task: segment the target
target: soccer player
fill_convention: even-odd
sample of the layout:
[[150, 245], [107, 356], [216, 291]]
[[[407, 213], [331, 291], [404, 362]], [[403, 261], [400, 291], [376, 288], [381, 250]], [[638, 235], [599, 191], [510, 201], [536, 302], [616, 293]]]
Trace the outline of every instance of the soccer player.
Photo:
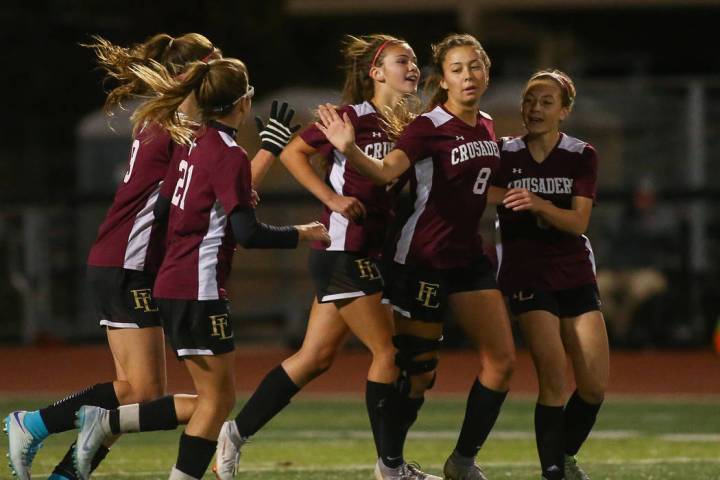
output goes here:
[[[330, 245], [315, 243], [310, 255], [310, 267], [316, 291], [304, 340], [300, 350], [269, 372], [235, 419], [224, 424], [218, 443], [215, 467], [216, 475], [223, 480], [234, 478], [242, 445], [287, 405], [295, 394], [309, 382], [327, 370], [349, 334], [354, 333], [370, 350], [373, 358], [366, 382], [366, 403], [378, 456], [378, 478], [422, 479], [427, 477], [415, 466], [404, 462], [400, 435], [391, 433], [402, 429], [395, 411], [404, 408], [394, 386], [399, 373], [394, 361], [392, 316], [387, 306], [381, 303], [382, 280], [378, 260], [392, 211], [394, 191], [385, 184], [378, 185], [356, 171], [315, 125], [311, 125], [290, 143], [280, 158], [294, 177], [324, 204], [321, 221], [328, 228], [331, 239]], [[419, 79], [417, 60], [411, 47], [404, 41], [388, 35], [375, 34], [359, 37], [347, 36], [342, 50], [345, 62], [344, 105], [337, 110], [342, 114], [347, 114], [356, 131], [359, 148], [378, 160], [389, 152], [401, 127], [407, 123], [409, 115], [408, 96], [416, 92]], [[310, 163], [310, 157], [318, 153], [324, 157], [327, 172], [324, 180], [316, 174]]]
[[444, 465], [444, 477], [451, 480], [486, 479], [474, 459], [493, 426], [507, 393], [515, 356], [508, 315], [489, 260], [482, 253], [478, 224], [486, 204], [491, 177], [499, 165], [499, 154], [490, 117], [478, 109], [488, 84], [490, 60], [479, 42], [472, 36], [454, 34], [433, 45], [433, 73], [427, 82], [432, 94], [429, 110], [407, 125], [392, 151], [380, 160], [367, 155], [356, 145], [354, 128], [347, 112], [341, 117], [332, 108], [321, 108], [319, 129], [358, 171], [382, 186], [410, 170], [412, 189], [415, 195], [414, 210], [404, 225], [395, 245], [394, 261], [385, 293], [395, 313], [396, 334], [394, 341], [399, 350], [396, 360], [401, 373], [401, 384], [406, 400], [402, 415], [406, 432], [415, 420], [427, 389], [433, 386], [441, 342], [443, 316], [448, 305], [478, 350], [479, 373], [469, 393], [464, 421], [456, 447]]
[[[29, 479], [33, 459], [42, 442], [48, 435], [73, 429], [77, 409], [84, 404], [113, 408], [119, 405], [154, 399], [164, 394], [166, 383], [164, 343], [158, 310], [152, 295], [153, 281], [164, 252], [164, 230], [153, 223], [153, 208], [175, 147], [174, 141], [157, 125], [151, 122], [138, 131], [133, 140], [128, 168], [102, 224], [88, 258], [87, 280], [99, 322], [105, 329], [116, 368], [116, 380], [109, 382], [96, 384], [36, 411], [15, 411], [6, 417], [5, 426], [9, 439], [9, 457], [11, 470], [21, 479]], [[86, 46], [92, 49], [107, 78], [119, 83], [107, 96], [104, 108], [107, 113], [126, 100], [147, 95], [150, 89], [128, 68], [133, 64], [151, 65], [152, 61], [158, 62], [175, 75], [181, 74], [187, 62], [218, 58], [221, 52], [205, 37], [195, 32], [176, 37], [161, 33], [128, 48], [117, 46], [100, 37], [93, 37], [95, 43]], [[71, 448], [50, 476], [52, 480], [75, 480]], [[109, 451], [103, 446], [92, 463], [94, 469]], [[190, 114], [191, 102], [185, 102], [180, 110]]]
[[[493, 183], [507, 191], [498, 212], [502, 244], [499, 283], [508, 297], [511, 310], [518, 319], [533, 358], [539, 381], [539, 392], [535, 412], [535, 431], [543, 478], [547, 480], [585, 480], [589, 478], [578, 466], [574, 457], [589, 434], [603, 400], [609, 373], [609, 347], [595, 276], [593, 251], [584, 233], [587, 229], [596, 193], [598, 156], [593, 146], [559, 131], [561, 124], [571, 112], [576, 96], [575, 86], [569, 76], [559, 70], [543, 70], [532, 75], [523, 92], [521, 114], [527, 132], [524, 136], [501, 139], [501, 168]], [[566, 362], [568, 353], [572, 362], [577, 388], [566, 403]]]
[[[155, 207], [156, 217], [168, 220], [168, 247], [154, 286], [154, 291], [165, 331], [178, 357], [183, 360], [194, 383], [197, 397], [167, 396], [151, 402], [124, 406], [113, 411], [84, 405], [78, 412], [79, 431], [75, 458], [78, 475], [84, 480], [89, 476], [91, 459], [96, 448], [107, 438], [118, 433], [172, 429], [186, 421], [187, 426], [180, 439], [177, 461], [170, 474], [172, 480], [201, 479], [212, 457], [220, 428], [235, 403], [234, 360], [234, 337], [224, 285], [230, 270], [236, 242], [247, 248], [295, 248], [299, 240], [329, 242], [327, 231], [318, 221], [307, 225], [278, 227], [257, 222], [253, 205], [250, 163], [245, 152], [235, 141], [237, 130], [249, 112], [254, 89], [250, 86], [246, 66], [238, 59], [218, 59], [192, 64], [181, 78], [140, 66], [132, 67], [160, 96], [139, 107], [133, 117], [136, 127], [151, 119], [161, 125], [176, 142], [187, 145], [172, 165]], [[195, 98], [200, 128], [193, 131], [186, 120], [176, 114], [178, 108], [191, 93]]]

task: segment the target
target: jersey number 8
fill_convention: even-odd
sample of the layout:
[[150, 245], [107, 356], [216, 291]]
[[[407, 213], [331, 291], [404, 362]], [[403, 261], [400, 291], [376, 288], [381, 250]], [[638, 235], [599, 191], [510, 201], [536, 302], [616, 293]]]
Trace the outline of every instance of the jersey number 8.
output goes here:
[[484, 194], [487, 188], [488, 181], [490, 178], [492, 170], [488, 167], [483, 167], [485, 168], [480, 169], [478, 176], [473, 188], [473, 193], [480, 195]]

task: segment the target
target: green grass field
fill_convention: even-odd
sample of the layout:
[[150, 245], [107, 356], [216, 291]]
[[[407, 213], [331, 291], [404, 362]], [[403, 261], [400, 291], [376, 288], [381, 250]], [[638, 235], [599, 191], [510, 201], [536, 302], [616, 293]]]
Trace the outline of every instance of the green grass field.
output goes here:
[[[593, 480], [608, 479], [619, 480], [720, 479], [720, 402], [713, 400], [688, 401], [611, 399], [603, 409], [595, 431], [581, 451], [580, 461]], [[315, 480], [344, 479], [352, 480], [371, 479], [375, 456], [363, 402], [359, 399], [298, 399], [244, 448], [239, 478], [272, 480], [311, 479]], [[539, 476], [533, 434], [533, 402], [526, 400], [509, 400], [505, 405], [494, 431], [478, 457], [491, 479], [537, 480]], [[111, 479], [165, 479], [175, 458], [179, 432], [126, 435], [117, 444], [93, 477]], [[406, 458], [418, 462], [429, 472], [439, 474], [444, 460], [453, 447], [464, 410], [464, 400], [431, 397], [423, 409], [406, 445]], [[69, 432], [49, 439], [36, 458], [33, 478], [45, 479], [75, 436]], [[36, 399], [25, 401], [5, 399], [0, 401], [3, 413], [19, 408], [37, 408], [44, 403]], [[0, 478], [11, 478], [5, 468], [0, 473]], [[8, 446], [3, 439], [3, 450]], [[215, 478], [210, 473], [204, 478]]]

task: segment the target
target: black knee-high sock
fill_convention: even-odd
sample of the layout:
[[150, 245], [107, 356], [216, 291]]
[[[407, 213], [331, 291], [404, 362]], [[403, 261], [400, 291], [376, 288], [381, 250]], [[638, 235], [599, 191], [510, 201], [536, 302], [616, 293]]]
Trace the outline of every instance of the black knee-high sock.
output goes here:
[[281, 364], [267, 374], [253, 394], [235, 418], [239, 434], [243, 437], [248, 437], [254, 434], [290, 403], [291, 398], [300, 390], [289, 377]]
[[419, 411], [424, 403], [425, 399], [424, 397], [417, 398], [401, 397], [400, 405], [401, 413], [399, 417], [401, 420], [401, 433], [399, 439], [402, 445], [404, 445], [409, 430], [416, 420], [417, 420]]
[[598, 404], [591, 404], [585, 401], [581, 398], [576, 390], [571, 397], [564, 409], [565, 421], [565, 454], [572, 456], [576, 455], [582, 445], [587, 438], [595, 423], [602, 402]]
[[[54, 469], [52, 473], [61, 475], [69, 480], [78, 480], [75, 471], [73, 460], [73, 450], [75, 446], [75, 443], [73, 443], [59, 464]], [[102, 444], [91, 461], [91, 472], [94, 471], [109, 453], [109, 449]]]
[[508, 391], [500, 392], [489, 389], [481, 384], [476, 377], [468, 397], [465, 416], [456, 447], [456, 452], [465, 457], [475, 457], [494, 425]]
[[366, 405], [370, 420], [378, 456], [388, 468], [396, 468], [404, 463], [403, 448], [407, 431], [414, 420], [407, 419], [408, 413], [417, 417], [417, 407], [408, 404], [407, 399], [399, 394], [394, 384], [385, 384], [367, 381], [366, 388]]
[[217, 441], [208, 440], [200, 437], [190, 436], [183, 432], [180, 441], [178, 455], [175, 467], [182, 472], [194, 478], [198, 479], [202, 478], [216, 450]]
[[80, 407], [84, 405], [98, 406], [107, 409], [113, 409], [117, 408], [119, 404], [112, 382], [109, 383], [97, 384], [75, 393], [49, 406], [39, 410], [42, 419], [49, 433], [57, 433], [75, 429], [75, 414]]
[[542, 405], [537, 403], [535, 409], [535, 425], [536, 443], [541, 465], [543, 478], [547, 480], [562, 480], [564, 477], [564, 414], [563, 407], [554, 407]]
[[153, 401], [137, 404], [122, 406], [110, 411], [108, 417], [109, 430], [114, 434], [151, 431], [170, 430], [177, 428], [178, 422], [173, 396], [165, 396]]

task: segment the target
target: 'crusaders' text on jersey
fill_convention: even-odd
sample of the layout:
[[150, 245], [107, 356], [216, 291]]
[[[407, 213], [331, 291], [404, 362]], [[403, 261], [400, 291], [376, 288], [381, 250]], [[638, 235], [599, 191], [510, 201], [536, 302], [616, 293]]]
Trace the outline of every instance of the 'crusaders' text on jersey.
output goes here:
[[414, 210], [402, 228], [395, 246], [394, 260], [399, 263], [416, 265], [442, 269], [464, 267], [482, 256], [482, 240], [478, 230], [481, 217], [485, 208], [490, 180], [499, 166], [499, 153], [491, 117], [483, 112], [478, 112], [476, 126], [468, 125], [441, 106], [418, 117], [410, 123], [396, 143], [396, 147], [407, 155], [411, 163], [411, 189], [414, 195]]
[[[394, 189], [376, 185], [370, 180], [356, 171], [341, 153], [330, 144], [325, 136], [314, 124], [300, 133], [300, 137], [310, 146], [318, 150], [325, 160], [327, 168], [326, 183], [339, 195], [355, 197], [365, 205], [367, 215], [361, 223], [356, 223], [331, 210], [325, 205], [320, 220], [327, 228], [331, 239], [331, 244], [327, 246], [318, 241], [312, 244], [313, 248], [323, 250], [360, 252], [372, 256], [378, 256], [382, 248], [388, 223], [393, 216]], [[338, 109], [339, 115], [347, 114], [355, 130], [357, 146], [367, 155], [380, 160], [391, 150], [393, 146], [382, 126], [380, 117], [371, 103], [366, 101], [360, 104], [344, 106]]]
[[215, 300], [225, 297], [224, 284], [229, 273], [236, 242], [227, 216], [237, 207], [251, 207], [251, 169], [246, 153], [234, 140], [234, 129], [216, 122], [212, 122], [198, 132], [198, 136], [190, 148], [184, 147], [188, 155], [177, 155], [162, 191], [171, 201], [169, 217], [167, 251], [155, 283], [154, 296], [158, 298], [170, 298], [192, 300]]
[[[567, 289], [594, 283], [595, 279], [593, 253], [588, 238], [583, 235], [577, 235], [554, 228], [540, 217], [530, 212], [514, 212], [500, 206], [498, 212], [501, 240], [499, 282], [501, 287], [506, 293], [525, 288], [536, 288], [550, 290]], [[493, 179], [493, 184], [504, 189], [524, 188], [544, 199], [551, 201], [557, 208], [572, 209], [572, 197], [577, 196], [595, 199], [598, 159], [595, 149], [588, 143], [561, 133], [558, 143], [544, 161], [536, 162], [532, 157], [523, 137], [507, 137], [500, 140], [501, 154], [500, 172]]]
[[165, 228], [154, 223], [153, 209], [164, 178], [168, 170], [173, 152], [176, 146], [167, 133], [158, 124], [150, 123], [145, 125], [133, 141], [128, 168], [116, 192], [112, 205], [99, 229], [97, 237], [89, 253], [88, 265], [100, 267], [114, 267], [140, 271], [157, 272], [164, 253]]

